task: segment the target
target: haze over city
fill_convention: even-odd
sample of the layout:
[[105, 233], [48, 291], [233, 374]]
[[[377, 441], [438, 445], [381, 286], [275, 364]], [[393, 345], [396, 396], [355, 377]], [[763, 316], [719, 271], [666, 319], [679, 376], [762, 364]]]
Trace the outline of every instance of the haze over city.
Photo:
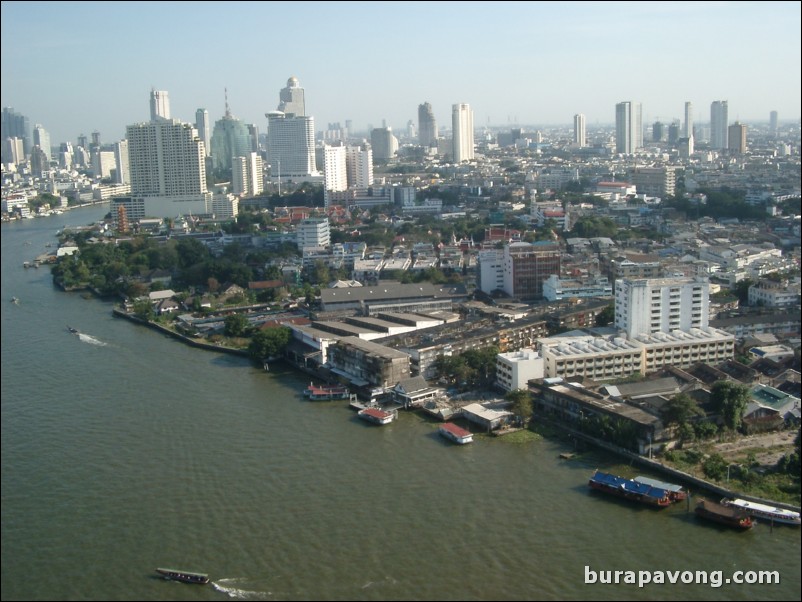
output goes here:
[[682, 119], [683, 102], [691, 100], [698, 109], [699, 121], [706, 121], [712, 100], [728, 99], [731, 119], [768, 122], [769, 111], [778, 110], [781, 122], [800, 118], [800, 2], [639, 2], [475, 3], [425, 2], [341, 3], [77, 2], [2, 2], [2, 105], [12, 107], [50, 130], [53, 144], [99, 130], [105, 142], [125, 137], [125, 125], [148, 120], [148, 94], [152, 88], [169, 91], [173, 117], [192, 122], [197, 108], [205, 107], [214, 121], [223, 115], [225, 87], [233, 116], [266, 129], [265, 112], [276, 109], [279, 91], [293, 75], [306, 90], [307, 110], [321, 130], [329, 122], [352, 120], [357, 131], [385, 122], [396, 131], [417, 120], [417, 105], [429, 101], [440, 124], [448, 124], [452, 103], [469, 102], [476, 113], [475, 127], [489, 126], [569, 124], [575, 112], [585, 113], [588, 125], [613, 123], [616, 103], [626, 99], [643, 103], [643, 121]]

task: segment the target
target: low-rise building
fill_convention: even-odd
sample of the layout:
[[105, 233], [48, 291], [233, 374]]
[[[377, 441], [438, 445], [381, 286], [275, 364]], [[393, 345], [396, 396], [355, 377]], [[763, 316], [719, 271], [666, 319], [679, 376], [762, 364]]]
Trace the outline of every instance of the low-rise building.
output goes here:
[[521, 350], [498, 354], [496, 365], [496, 386], [508, 392], [520, 389], [527, 389], [527, 384], [530, 379], [539, 379], [544, 377], [544, 359], [533, 349], [521, 349]]

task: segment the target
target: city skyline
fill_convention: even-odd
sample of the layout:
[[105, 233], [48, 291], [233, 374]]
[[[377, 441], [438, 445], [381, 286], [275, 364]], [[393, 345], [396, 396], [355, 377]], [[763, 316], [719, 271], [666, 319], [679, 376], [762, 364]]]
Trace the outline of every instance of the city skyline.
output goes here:
[[[796, 2], [750, 3], [686, 2], [653, 3], [587, 2], [470, 4], [459, 11], [442, 2], [307, 3], [303, 12], [297, 6], [231, 2], [221, 11], [215, 3], [59, 3], [3, 2], [2, 7], [2, 103], [47, 129], [53, 146], [99, 130], [104, 144], [123, 139], [127, 125], [148, 121], [148, 106], [141, 100], [154, 89], [168, 92], [172, 117], [193, 124], [197, 108], [206, 108], [213, 123], [225, 114], [223, 89], [228, 88], [231, 109], [242, 121], [266, 129], [265, 113], [275, 109], [278, 92], [295, 76], [306, 91], [306, 111], [319, 125], [352, 119], [357, 132], [386, 123], [400, 133], [410, 119], [417, 124], [418, 105], [429, 101], [438, 124], [449, 124], [452, 104], [468, 102], [475, 113], [474, 126], [571, 125], [574, 114], [585, 114], [588, 126], [615, 123], [615, 105], [628, 98], [643, 105], [643, 123], [683, 121], [686, 101], [701, 108], [694, 121], [704, 124], [706, 108], [716, 99], [727, 99], [731, 121], [768, 123], [770, 111], [777, 111], [781, 122], [800, 119], [800, 45], [800, 4]], [[730, 40], [737, 30], [748, 43], [733, 45]], [[626, 30], [625, 40], [610, 36]], [[717, 26], [724, 15], [728, 27]], [[146, 34], [148, 43], [135, 42]], [[286, 53], [287, 60], [272, 59]]]

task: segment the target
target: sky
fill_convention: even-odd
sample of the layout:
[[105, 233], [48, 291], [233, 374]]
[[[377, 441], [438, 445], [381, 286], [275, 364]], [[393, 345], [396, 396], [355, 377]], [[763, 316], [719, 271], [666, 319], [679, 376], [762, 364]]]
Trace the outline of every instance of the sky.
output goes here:
[[439, 127], [451, 127], [451, 105], [469, 102], [475, 114], [474, 127], [569, 125], [577, 112], [585, 114], [588, 125], [614, 123], [616, 102], [642, 102], [643, 122], [684, 120], [684, 102], [693, 102], [695, 124], [709, 123], [711, 101], [728, 100], [729, 120], [768, 122], [770, 110], [778, 111], [780, 121], [801, 120], [801, 2], [86, 2], [3, 1], [1, 18], [0, 95], [2, 103], [45, 127], [53, 145], [99, 130], [103, 144], [123, 139], [126, 125], [149, 120], [149, 90], [168, 90], [173, 117], [194, 123], [196, 108], [206, 108], [213, 123], [225, 114], [225, 88], [232, 115], [266, 132], [266, 112], [277, 109], [280, 90], [293, 75], [305, 90], [307, 113], [315, 118], [315, 130], [350, 119], [357, 131], [386, 124], [403, 133], [409, 120], [417, 123], [418, 104], [430, 102]]

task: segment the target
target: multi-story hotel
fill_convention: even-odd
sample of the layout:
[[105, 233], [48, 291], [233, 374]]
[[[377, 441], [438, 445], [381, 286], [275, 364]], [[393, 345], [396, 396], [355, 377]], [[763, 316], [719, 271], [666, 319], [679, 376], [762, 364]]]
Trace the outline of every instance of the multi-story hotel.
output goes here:
[[316, 167], [314, 137], [314, 118], [310, 116], [302, 116], [276, 111], [266, 113], [268, 120], [268, 160], [270, 164], [271, 177], [278, 179], [296, 179], [319, 175]]

